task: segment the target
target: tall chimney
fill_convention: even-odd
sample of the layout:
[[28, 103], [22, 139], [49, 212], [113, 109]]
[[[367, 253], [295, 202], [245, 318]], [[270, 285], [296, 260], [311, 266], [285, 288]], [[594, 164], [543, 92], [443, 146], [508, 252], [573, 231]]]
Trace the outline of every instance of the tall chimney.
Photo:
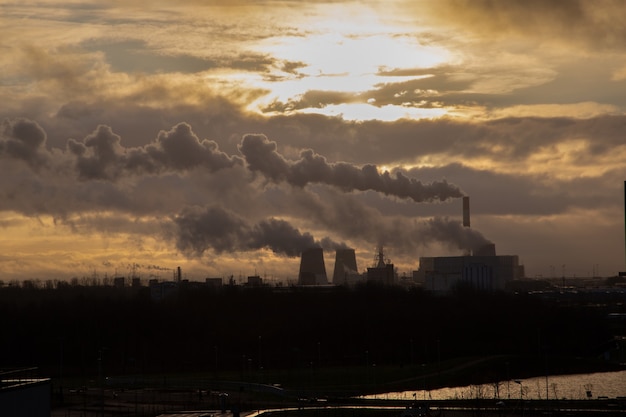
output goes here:
[[[624, 181], [624, 211], [625, 217], [624, 221], [625, 227], [625, 262], [626, 260], [626, 181]], [[619, 271], [619, 276], [626, 276], [626, 268], [624, 271], [620, 272]]]
[[470, 211], [469, 200], [469, 196], [464, 196], [463, 199], [463, 226], [466, 227], [470, 227]]

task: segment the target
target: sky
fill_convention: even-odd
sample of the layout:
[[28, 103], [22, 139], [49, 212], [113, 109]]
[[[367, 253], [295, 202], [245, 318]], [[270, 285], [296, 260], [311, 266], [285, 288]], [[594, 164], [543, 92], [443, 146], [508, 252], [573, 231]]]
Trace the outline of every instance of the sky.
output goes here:
[[[424, 256], [457, 256], [494, 242], [498, 255], [518, 255], [529, 278], [561, 276], [612, 276], [625, 269], [624, 186], [626, 167], [626, 2], [619, 0], [447, 0], [323, 1], [257, 0], [106, 1], [0, 0], [0, 280], [47, 280], [138, 275], [142, 278], [170, 279], [179, 265], [188, 280], [259, 275], [270, 281], [296, 281], [301, 250], [323, 246], [328, 276], [332, 275], [335, 248], [354, 248], [360, 272], [372, 265], [380, 244], [400, 275], [410, 276]], [[462, 196], [471, 197], [471, 228], [462, 227]]]

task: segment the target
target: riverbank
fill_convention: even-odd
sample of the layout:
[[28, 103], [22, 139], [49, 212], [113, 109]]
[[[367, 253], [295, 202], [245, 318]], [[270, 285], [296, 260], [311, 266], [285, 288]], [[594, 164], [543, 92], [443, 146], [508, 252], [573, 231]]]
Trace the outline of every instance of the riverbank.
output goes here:
[[[59, 398], [59, 381], [53, 381], [54, 417], [77, 415], [94, 416], [103, 414], [114, 416], [130, 415], [147, 417], [174, 411], [207, 409], [228, 411], [234, 409], [241, 411], [288, 407], [305, 408], [329, 405], [357, 405], [361, 406], [378, 405], [381, 398], [374, 400], [356, 397], [365, 395], [396, 391], [405, 391], [451, 387], [506, 380], [506, 378], [490, 380], [501, 374], [506, 377], [506, 371], [515, 372], [513, 377], [526, 378], [543, 375], [543, 368], [537, 358], [518, 358], [510, 356], [496, 356], [481, 358], [468, 358], [421, 366], [406, 367], [330, 368], [299, 370], [276, 370], [242, 375], [244, 380], [231, 377], [200, 374], [179, 374], [131, 376], [106, 378], [104, 384], [100, 385], [97, 380], [89, 380], [83, 385], [77, 380], [65, 380], [63, 400]], [[613, 371], [625, 368], [601, 362], [570, 358], [553, 359], [553, 369], [566, 370], [570, 373], [598, 372]], [[384, 403], [402, 408], [408, 405], [407, 400]], [[406, 378], [407, 372], [416, 372], [414, 376]]]

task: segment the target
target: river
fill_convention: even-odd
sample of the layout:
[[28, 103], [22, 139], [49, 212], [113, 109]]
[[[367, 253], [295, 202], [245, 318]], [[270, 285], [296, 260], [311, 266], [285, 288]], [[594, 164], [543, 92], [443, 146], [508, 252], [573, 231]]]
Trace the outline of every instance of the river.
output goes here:
[[606, 397], [611, 398], [626, 397], [626, 371], [547, 376], [536, 377], [519, 380], [502, 381], [497, 383], [444, 388], [426, 391], [422, 390], [398, 392], [393, 392], [366, 396], [362, 398], [368, 398], [433, 400], [484, 398], [511, 399], [546, 399], [546, 395], [550, 399], [581, 399]]

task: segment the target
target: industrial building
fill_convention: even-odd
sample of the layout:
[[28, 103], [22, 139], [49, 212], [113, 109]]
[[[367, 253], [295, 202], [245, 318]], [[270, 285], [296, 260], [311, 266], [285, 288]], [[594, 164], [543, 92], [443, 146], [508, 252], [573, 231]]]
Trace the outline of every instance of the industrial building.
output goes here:
[[[493, 291], [506, 289], [508, 283], [525, 277], [524, 266], [519, 264], [519, 259], [517, 255], [496, 256], [495, 244], [489, 243], [463, 256], [435, 257], [420, 257], [419, 269], [413, 272], [414, 281], [423, 285], [424, 289], [436, 292], [447, 292], [459, 286], [470, 286], [478, 290]], [[465, 196], [463, 200], [463, 226], [470, 228], [470, 212], [469, 197]]]
[[391, 261], [385, 258], [382, 245], [381, 245], [375, 258], [375, 266], [367, 268], [367, 282], [385, 285], [394, 285], [397, 283], [395, 269]]
[[420, 257], [419, 269], [413, 272], [413, 277], [416, 282], [422, 284], [424, 289], [436, 292], [447, 292], [461, 285], [466, 285], [481, 290], [491, 291], [504, 290], [511, 281], [520, 279], [524, 277], [524, 266], [519, 264], [519, 259], [517, 255], [496, 256], [494, 251], [493, 255], [473, 255], [442, 257]]
[[[337, 249], [335, 253], [335, 262], [332, 280], [332, 284], [338, 286], [347, 286], [351, 287], [361, 283], [367, 282], [385, 285], [395, 285], [397, 282], [396, 272], [393, 264], [384, 256], [382, 245], [379, 249], [372, 267], [368, 267], [366, 273], [359, 273], [357, 266], [355, 253], [355, 249]], [[313, 248], [307, 250], [302, 253], [298, 285], [324, 285], [328, 284], [326, 277], [323, 254], [322, 248]]]

